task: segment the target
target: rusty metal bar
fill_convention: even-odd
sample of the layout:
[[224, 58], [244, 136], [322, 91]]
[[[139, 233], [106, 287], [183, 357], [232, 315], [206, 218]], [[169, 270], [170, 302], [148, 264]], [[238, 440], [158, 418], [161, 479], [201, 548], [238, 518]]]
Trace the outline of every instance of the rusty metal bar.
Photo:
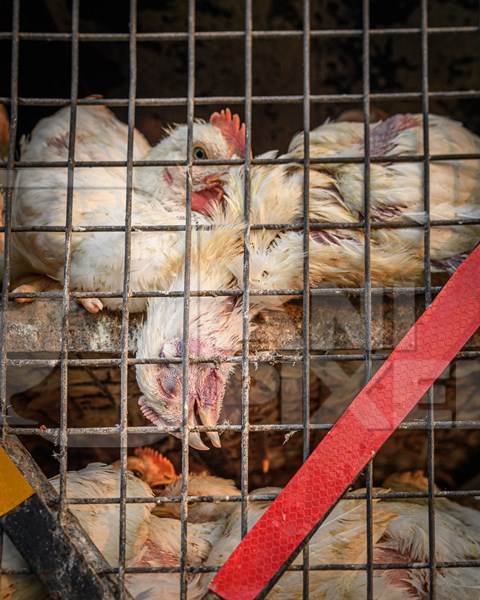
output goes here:
[[[312, 104], [338, 104], [362, 102], [362, 94], [311, 94], [311, 100]], [[252, 104], [303, 104], [303, 95], [252, 95]], [[151, 98], [137, 98], [137, 107], [187, 106], [187, 97], [155, 97]], [[480, 97], [480, 90], [474, 89], [470, 90], [450, 90], [428, 91], [428, 97], [435, 99], [475, 99]], [[195, 97], [195, 104], [204, 106], [224, 104], [241, 105], [245, 102], [245, 96], [208, 96], [208, 97]], [[380, 102], [391, 100], [421, 100], [422, 92], [379, 92], [370, 94], [371, 100]], [[60, 107], [69, 105], [69, 100], [64, 98], [48, 98], [20, 97], [17, 102], [21, 106], [45, 106]], [[111, 107], [128, 107], [128, 99], [122, 98], [106, 98], [102, 99], [90, 98], [79, 99], [78, 105], [103, 105]], [[0, 97], [0, 102], [7, 105], [11, 103], [10, 97]]]
[[[423, 165], [423, 202], [425, 215], [423, 240], [424, 252], [424, 297], [425, 309], [432, 303], [431, 280], [430, 235], [431, 228], [430, 221], [430, 152], [429, 129], [429, 59], [428, 36], [428, 0], [421, 0], [421, 61], [422, 75], [421, 84], [422, 98], [423, 152], [424, 156]], [[427, 420], [429, 424], [427, 431], [427, 469], [428, 491], [428, 591], [430, 600], [436, 600], [436, 543], [434, 489], [435, 485], [434, 440], [434, 392], [433, 385], [427, 393], [428, 409]]]
[[181, 439], [181, 502], [180, 519], [181, 523], [180, 582], [179, 597], [183, 600], [187, 598], [187, 562], [186, 558], [188, 538], [188, 499], [189, 463], [189, 434], [190, 430], [189, 419], [189, 354], [190, 303], [192, 238], [192, 175], [193, 153], [193, 134], [195, 105], [194, 101], [195, 91], [195, 39], [196, 17], [196, 0], [188, 0], [188, 30], [187, 34], [188, 46], [187, 99], [187, 164], [185, 186], [185, 221], [184, 256], [183, 267], [184, 271], [183, 284], [183, 308], [182, 355], [182, 416]]
[[241, 511], [241, 534], [243, 538], [246, 534], [248, 529], [248, 461], [250, 426], [249, 421], [249, 385], [250, 319], [250, 205], [251, 189], [250, 182], [251, 168], [252, 104], [251, 100], [252, 92], [252, 31], [253, 25], [252, 0], [245, 0], [244, 5], [244, 86], [245, 102], [244, 107], [245, 115], [246, 137], [244, 168], [244, 193], [243, 268], [243, 282], [244, 286], [242, 298], [242, 334], [241, 375], [241, 430], [240, 487], [242, 496]]
[[61, 325], [60, 337], [61, 341], [60, 356], [60, 433], [57, 441], [58, 447], [57, 455], [60, 467], [59, 474], [60, 478], [59, 497], [60, 495], [59, 519], [62, 519], [65, 508], [67, 461], [67, 438], [66, 434], [68, 403], [68, 364], [69, 352], [68, 341], [70, 302], [69, 296], [70, 286], [71, 247], [72, 236], [74, 169], [77, 111], [79, 68], [79, 44], [78, 40], [79, 22], [79, 0], [72, 0], [72, 28], [71, 51], [71, 96], [68, 147], [66, 205], [66, 217], [63, 280], [62, 292]]
[[[303, 339], [302, 382], [303, 430], [303, 461], [306, 461], [310, 453], [310, 344], [310, 335], [311, 331], [310, 322], [311, 313], [310, 276], [310, 262], [309, 258], [310, 240], [310, 157], [311, 101], [310, 67], [311, 55], [311, 26], [310, 22], [311, 12], [310, 0], [303, 0], [303, 99], [303, 155], [304, 159], [303, 170], [303, 283], [302, 310], [302, 335]], [[303, 551], [303, 586], [302, 593], [305, 600], [309, 599], [309, 569], [310, 565], [309, 546], [307, 542]]]
[[[424, 154], [414, 154], [403, 156], [370, 156], [370, 163], [411, 163], [422, 162], [426, 159]], [[359, 164], [364, 162], [364, 156], [345, 156], [331, 157], [310, 158], [310, 164]], [[34, 161], [18, 160], [13, 163], [14, 168], [63, 168], [68, 167], [68, 161]], [[480, 159], [480, 153], [449, 153], [447, 154], [434, 154], [429, 157], [430, 162], [439, 162], [457, 160], [476, 160]], [[162, 160], [144, 159], [133, 161], [133, 167], [172, 166], [189, 166], [186, 160]], [[251, 158], [251, 165], [258, 165], [295, 164], [302, 165], [304, 161], [300, 158], [259, 158]], [[117, 161], [99, 161], [76, 161], [74, 166], [83, 168], [108, 167], [127, 167], [126, 161]], [[241, 159], [200, 159], [192, 161], [192, 165], [211, 165], [228, 166], [245, 164]], [[7, 161], [0, 161], [0, 166], [7, 167]]]
[[[123, 285], [121, 315], [120, 403], [120, 496], [119, 519], [119, 567], [118, 574], [120, 586], [123, 590], [126, 564], [126, 513], [127, 479], [126, 475], [127, 465], [128, 433], [128, 369], [129, 347], [129, 309], [131, 249], [133, 174], [133, 156], [136, 100], [137, 70], [136, 38], [137, 30], [137, 0], [129, 0], [129, 75], [128, 123], [127, 144], [126, 196], [125, 219], [125, 239], [123, 273]], [[123, 600], [122, 594], [119, 600]]]
[[[20, 12], [20, 0], [13, 0], [12, 8], [11, 61], [10, 86], [10, 115], [7, 166], [7, 185], [4, 195], [4, 236], [2, 290], [0, 321], [0, 441], [5, 441], [7, 430], [7, 356], [7, 350], [8, 296], [4, 291], [9, 289], [10, 281], [10, 246], [12, 211], [12, 202], [15, 173], [14, 166], [18, 118], [18, 85], [19, 63], [19, 34]], [[0, 569], [2, 566], [3, 544], [3, 536], [0, 534]]]
[[[363, 0], [362, 8], [363, 14], [362, 61], [363, 95], [364, 145], [364, 152], [365, 158], [363, 176], [364, 247], [364, 288], [363, 303], [365, 338], [364, 350], [365, 358], [364, 362], [365, 372], [364, 380], [366, 385], [372, 376], [372, 319], [371, 244], [370, 167], [371, 154], [370, 149], [370, 0]], [[374, 573], [373, 566], [374, 562], [373, 523], [373, 505], [372, 500], [373, 478], [373, 458], [366, 467], [364, 472], [366, 491], [366, 516], [367, 600], [373, 600], [374, 594]]]
[[[19, 61], [19, 32], [20, 10], [20, 0], [14, 0], [12, 16], [12, 34], [10, 87], [11, 91], [10, 105], [11, 111], [10, 118], [8, 156], [7, 160], [4, 164], [7, 168], [7, 184], [5, 193], [4, 219], [6, 224], [3, 228], [4, 234], [3, 263], [2, 290], [8, 290], [10, 283], [10, 245], [12, 202], [15, 173], [14, 168], [18, 118], [18, 83]], [[1, 354], [0, 369], [0, 423], [1, 427], [0, 434], [3, 438], [5, 432], [7, 408], [7, 393], [6, 389], [7, 379], [7, 363], [6, 342], [8, 297], [3, 291], [1, 302], [0, 325], [0, 350]]]
[[[188, 34], [184, 32], [150, 32], [146, 33], [137, 33], [137, 41], [141, 42], [162, 41], [188, 41]], [[80, 41], [89, 42], [129, 42], [129, 34], [119, 33], [90, 33], [84, 32], [79, 35]], [[311, 37], [332, 37], [336, 38], [343, 37], [362, 37], [363, 29], [340, 28], [336, 29], [311, 29]], [[21, 32], [20, 39], [31, 41], [68, 41], [72, 38], [70, 33], [47, 32]], [[302, 38], [303, 30], [252, 30], [251, 34], [253, 38], [268, 39], [295, 37]], [[244, 38], [244, 31], [198, 31], [194, 33], [194, 38], [198, 40]], [[404, 35], [417, 35], [422, 33], [422, 27], [398, 27], [394, 28], [376, 28], [371, 30], [371, 36]], [[478, 33], [480, 28], [476, 26], [437, 26], [427, 28], [426, 33], [432, 35], [450, 33]], [[7, 40], [12, 38], [11, 32], [0, 32], [0, 40]]]

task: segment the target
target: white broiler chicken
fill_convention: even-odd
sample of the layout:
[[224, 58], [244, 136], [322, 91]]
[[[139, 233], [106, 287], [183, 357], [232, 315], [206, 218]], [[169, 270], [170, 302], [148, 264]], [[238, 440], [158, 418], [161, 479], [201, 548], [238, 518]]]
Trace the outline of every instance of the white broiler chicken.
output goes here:
[[[375, 563], [393, 563], [428, 562], [428, 512], [426, 499], [399, 500], [374, 500], [372, 536]], [[309, 543], [310, 565], [333, 564], [363, 564], [367, 562], [366, 525], [365, 500], [340, 500]], [[480, 558], [480, 513], [444, 498], [435, 500], [436, 561], [459, 562]], [[428, 598], [428, 571], [423, 569], [374, 569], [373, 596], [374, 600], [424, 600]], [[313, 600], [355, 600], [366, 597], [366, 572], [362, 570], [311, 570], [309, 576], [309, 597]], [[480, 585], [480, 573], [478, 568], [437, 568], [436, 595], [437, 600], [465, 600], [475, 597]], [[212, 550], [204, 566], [220, 567], [226, 561], [241, 539], [240, 506], [229, 515], [222, 537]], [[303, 575], [301, 571], [285, 573], [270, 592], [268, 598], [282, 600], [292, 600], [302, 595]], [[393, 487], [405, 491], [411, 489], [426, 491], [426, 479], [418, 474], [404, 474], [391, 481]], [[249, 530], [267, 509], [270, 503], [251, 501], [248, 511], [248, 524]], [[198, 587], [205, 591], [214, 574], [199, 574]], [[279, 490], [268, 488], [253, 493], [271, 493]], [[301, 555], [292, 564], [302, 565]], [[378, 488], [377, 493], [389, 490]]]
[[[69, 508], [111, 567], [117, 566], [119, 558], [119, 504], [71, 504]], [[117, 467], [93, 463], [79, 471], [71, 471], [67, 473], [67, 497], [84, 498], [114, 498], [120, 495], [120, 473]], [[126, 503], [126, 558], [131, 561], [148, 538], [152, 504]], [[0, 600], [37, 600], [46, 596], [39, 581], [32, 575], [2, 575], [0, 579]], [[1, 567], [11, 570], [25, 569], [27, 565], [9, 539], [5, 535]], [[127, 471], [127, 497], [153, 497], [152, 491], [148, 485]], [[50, 480], [57, 492], [59, 487], [59, 477], [55, 477]]]
[[[188, 478], [188, 496], [217, 496], [238, 498], [240, 494], [239, 489], [235, 486], [234, 481], [206, 474], [190, 474]], [[230, 513], [235, 506], [235, 502], [210, 500], [205, 502], [197, 501], [193, 501], [189, 503], [188, 512], [188, 521], [192, 523], [201, 523], [217, 521]], [[154, 515], [159, 516], [180, 519], [181, 509], [179, 502], [164, 502], [156, 504], [152, 511]], [[167, 486], [163, 492], [158, 495], [169, 497], [180, 496], [182, 483], [180, 477], [178, 480]]]
[[[129, 568], [142, 569], [159, 567], [180, 568], [181, 546], [181, 522], [176, 519], [152, 516], [149, 526], [148, 538], [140, 551], [128, 565]], [[180, 572], [137, 572], [127, 574], [125, 579], [126, 587], [133, 597], [139, 600], [152, 600], [160, 598], [167, 600], [176, 600], [180, 598]], [[224, 523], [214, 521], [203, 523], [189, 523], [187, 530], [186, 557], [186, 566], [200, 566], [208, 556], [213, 546], [219, 539], [223, 531]], [[198, 586], [198, 576], [188, 573], [186, 579], [189, 600], [202, 598], [204, 590]]]
[[[155, 505], [149, 527], [148, 540], [140, 551], [127, 566], [136, 568], [155, 567], [180, 567], [181, 542], [180, 503], [167, 502]], [[222, 537], [227, 517], [234, 508], [236, 504], [225, 502], [193, 502], [188, 507], [186, 566], [198, 566], [203, 564], [213, 548]], [[126, 582], [128, 588], [134, 597], [149, 600], [161, 597], [167, 600], [180, 598], [180, 580], [179, 573], [132, 573], [127, 575]], [[188, 482], [188, 495], [193, 496], [207, 495], [239, 497], [240, 493], [232, 481], [208, 475], [196, 475], [190, 474]], [[198, 575], [188, 573], [187, 578], [188, 599], [197, 600], [203, 597], [205, 590]], [[181, 492], [181, 479], [177, 480], [166, 486], [159, 496], [179, 496]]]
[[[372, 536], [375, 563], [399, 564], [429, 562], [428, 501], [424, 498], [374, 500]], [[241, 540], [241, 507], [237, 501], [202, 502], [193, 500], [188, 503], [186, 566], [221, 567]], [[310, 564], [365, 564], [367, 560], [365, 500], [350, 499], [340, 501], [310, 542]], [[480, 559], [480, 513], [445, 498], [435, 498], [436, 558], [438, 562], [461, 562]], [[148, 540], [129, 563], [129, 567], [178, 567], [180, 563], [180, 505], [176, 501], [157, 504], [149, 524]], [[374, 600], [426, 600], [428, 596], [428, 571], [424, 569], [374, 569]], [[310, 598], [318, 600], [334, 599], [355, 600], [366, 595], [366, 574], [364, 570], [338, 571], [310, 571]], [[436, 591], [438, 600], [468, 600], [480, 585], [480, 573], [477, 568], [437, 568]], [[134, 596], [144, 599], [155, 598], [160, 593], [167, 599], [179, 597], [179, 573], [132, 573], [127, 576], [127, 587]], [[208, 475], [189, 475], [188, 496], [208, 496], [239, 497], [240, 492], [231, 481]], [[428, 483], [421, 472], [392, 475], [376, 492], [401, 491], [426, 492]], [[285, 572], [268, 597], [282, 600], [296, 599], [302, 590], [303, 578], [301, 572]], [[187, 574], [188, 598], [203, 598], [214, 573]], [[248, 528], [252, 527], [270, 505], [270, 501], [250, 501], [248, 509]], [[162, 494], [168, 497], [180, 495], [181, 483], [178, 479], [166, 487]], [[277, 487], [254, 490], [253, 495], [275, 495], [280, 491]], [[301, 556], [293, 563], [300, 566]]]
[[[77, 226], [124, 227], [127, 189], [126, 169], [122, 167], [75, 167], [73, 178], [72, 226]], [[132, 226], [176, 226], [185, 224], [186, 168], [181, 166], [135, 167], [132, 194]], [[72, 233], [70, 286], [72, 290], [121, 292], [123, 284], [125, 233], [121, 231], [93, 232]], [[66, 226], [68, 169], [60, 167], [19, 169], [13, 206], [13, 225], [23, 227]], [[16, 232], [12, 237], [12, 280], [22, 278], [22, 284], [16, 291], [26, 292], [42, 289], [46, 282], [38, 274], [62, 282], [65, 257], [65, 236], [63, 232]], [[127, 128], [104, 106], [78, 106], [77, 113], [74, 160], [79, 161], [127, 161]], [[184, 233], [176, 231], [163, 232], [133, 231], [131, 235], [131, 258], [130, 267], [132, 291], [164, 290], [171, 283], [172, 273], [169, 262], [176, 246], [182, 247]], [[245, 132], [239, 118], [228, 110], [212, 114], [210, 122], [196, 121], [193, 127], [193, 155], [195, 159], [227, 159], [244, 156]], [[40, 122], [33, 131], [30, 140], [22, 145], [22, 161], [67, 161], [69, 152], [70, 110], [65, 108]], [[195, 213], [194, 222], [203, 222], [203, 216], [223, 195], [223, 180], [228, 170], [225, 166], [204, 165], [192, 167], [192, 208]], [[152, 149], [138, 131], [134, 132], [133, 159], [185, 161], [187, 152], [187, 125], [178, 125], [168, 130], [168, 135]], [[104, 305], [113, 309], [119, 308], [122, 299], [108, 298], [90, 298], [79, 300], [90, 312], [98, 312]], [[136, 298], [129, 301], [130, 311], [142, 311], [147, 299]], [[29, 274], [36, 274], [32, 281], [28, 281]]]
[[[426, 222], [424, 207], [424, 163], [420, 160], [389, 162], [388, 158], [402, 158], [420, 156], [424, 151], [422, 115], [399, 114], [370, 126], [370, 156], [375, 159], [386, 159], [382, 162], [372, 162], [370, 166], [370, 214], [372, 223], [405, 223], [422, 224]], [[430, 220], [435, 221], [480, 219], [480, 181], [478, 176], [480, 165], [480, 159], [454, 159], [432, 160], [429, 165], [429, 180]], [[357, 221], [362, 221], [364, 212], [364, 164], [314, 164], [311, 168], [311, 203], [322, 202], [324, 184], [315, 186], [316, 173], [330, 176], [330, 184], [338, 195], [339, 203], [345, 206]], [[359, 123], [328, 123], [310, 132], [310, 154], [311, 158], [336, 157], [361, 157], [364, 153], [364, 125]], [[458, 226], [438, 226], [431, 229], [430, 248], [432, 267], [438, 270], [454, 270], [465, 253], [469, 252], [480, 238], [480, 224]], [[428, 115], [429, 155], [478, 155], [480, 151], [480, 139], [458, 122], [439, 115]], [[395, 264], [395, 249], [402, 244], [411, 249], [418, 261], [420, 274], [423, 258], [423, 228], [389, 229], [374, 230], [373, 243], [386, 248], [393, 242], [392, 260]], [[303, 134], [299, 134], [291, 142], [287, 157], [303, 158]], [[397, 265], [394, 281], [401, 281], [404, 276], [401, 265]], [[331, 220], [335, 222], [345, 221], [341, 212], [335, 211]], [[341, 232], [335, 231], [333, 239]]]
[[[170, 600], [180, 598], [180, 579], [178, 573], [141, 573], [142, 569], [153, 567], [179, 567], [181, 552], [181, 524], [176, 509], [164, 511], [173, 518], [161, 518], [150, 513], [153, 504], [127, 503], [126, 553], [127, 567], [140, 570], [126, 575], [125, 584], [131, 595], [139, 600], [161, 597]], [[164, 493], [168, 495], [175, 495], [180, 492], [172, 481], [177, 479], [170, 461], [157, 452], [149, 448], [143, 448], [127, 458], [127, 496], [148, 497], [153, 495], [150, 486], [140, 480], [140, 476], [158, 488], [159, 484], [168, 485]], [[111, 566], [118, 566], [119, 538], [119, 506], [114, 504], [79, 505], [70, 505], [71, 510]], [[92, 464], [78, 472], [68, 472], [67, 497], [98, 498], [118, 497], [120, 476], [118, 462], [111, 466]], [[186, 566], [200, 566], [207, 557], [213, 546], [221, 537], [225, 523], [218, 515], [219, 509], [218, 503], [212, 505], [208, 511], [197, 512], [197, 522], [188, 524], [186, 554]], [[47, 599], [48, 595], [33, 575], [2, 575], [0, 582], [0, 600], [34, 600]], [[25, 569], [26, 564], [5, 535], [2, 567], [9, 570]], [[209, 483], [217, 486], [220, 491], [236, 495], [240, 492], [230, 482], [212, 477], [207, 479]], [[186, 577], [190, 598], [196, 598], [198, 577], [191, 574]], [[192, 493], [206, 489], [205, 477], [200, 477], [200, 483], [195, 484], [195, 475]], [[57, 489], [59, 478], [50, 480]], [[139, 476], [131, 475], [135, 471]]]
[[[194, 358], [216, 358], [216, 362], [189, 365], [189, 424], [215, 425], [219, 418], [225, 387], [233, 365], [221, 361], [241, 350], [241, 302], [228, 298], [196, 298], [191, 298], [191, 315], [189, 327], [190, 356]], [[417, 161], [396, 163], [388, 162], [388, 157], [416, 155], [422, 151], [421, 117], [414, 115], [398, 115], [371, 126], [371, 156], [386, 156], [386, 163], [371, 164], [371, 220], [419, 222], [423, 219], [422, 163]], [[191, 290], [242, 286], [243, 262], [241, 229], [237, 224], [242, 222], [244, 185], [242, 169], [231, 169], [225, 188], [226, 201], [211, 216], [212, 223], [232, 223], [230, 243], [225, 241], [225, 228], [197, 238], [191, 262], [192, 276]], [[303, 232], [262, 230], [252, 230], [250, 234], [250, 284], [252, 290], [303, 288]], [[319, 223], [355, 223], [362, 219], [362, 164], [311, 165], [310, 173], [310, 220]], [[258, 166], [251, 169], [251, 202], [250, 223], [255, 224], [303, 223], [303, 167], [292, 165]], [[362, 285], [364, 278], [364, 236], [361, 229], [328, 229], [310, 233], [310, 284]], [[423, 277], [423, 228], [392, 229], [373, 229], [371, 233], [371, 278], [373, 285], [417, 284]], [[430, 172], [430, 203], [432, 219], [479, 218], [480, 160], [451, 160], [432, 164]], [[144, 395], [139, 402], [144, 415], [159, 426], [181, 424], [182, 377], [180, 365], [138, 365], [137, 380]], [[156, 297], [149, 304], [146, 322], [139, 340], [137, 358], [182, 358], [182, 300]], [[477, 242], [480, 234], [480, 225], [434, 227], [431, 232], [431, 261], [434, 268], [450, 271]], [[359, 156], [363, 151], [363, 123], [326, 123], [311, 133], [311, 153], [312, 157]], [[444, 117], [430, 116], [430, 153], [471, 153], [480, 151], [480, 140], [459, 124]], [[289, 296], [251, 298], [250, 318], [266, 308], [277, 308], [289, 300]], [[302, 137], [296, 136], [286, 157], [302, 158]], [[190, 438], [199, 449], [202, 443], [198, 435], [190, 433]], [[214, 431], [207, 434], [215, 446], [221, 443]], [[235, 259], [222, 255], [221, 246]]]

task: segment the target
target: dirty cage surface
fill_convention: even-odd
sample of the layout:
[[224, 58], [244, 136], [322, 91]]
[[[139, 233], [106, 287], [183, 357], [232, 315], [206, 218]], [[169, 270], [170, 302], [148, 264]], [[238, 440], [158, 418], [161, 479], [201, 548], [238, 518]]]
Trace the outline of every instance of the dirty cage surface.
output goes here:
[[[160, 8], [152, 1], [119, 2], [112, 16], [106, 3], [12, 1], [2, 9], [0, 34], [2, 73], [0, 101], [9, 108], [10, 140], [5, 161], [5, 243], [1, 330], [1, 434], [17, 433], [47, 474], [60, 473], [60, 514], [72, 504], [101, 503], [106, 499], [66, 497], [66, 472], [96, 459], [121, 461], [121, 485], [119, 498], [120, 538], [119, 567], [110, 569], [122, 580], [127, 573], [143, 570], [126, 566], [126, 504], [152, 500], [127, 497], [125, 472], [128, 448], [157, 442], [159, 429], [132, 415], [132, 397], [138, 398], [131, 367], [140, 362], [162, 363], [162, 359], [138, 360], [131, 355], [139, 319], [129, 314], [127, 299], [133, 296], [169, 296], [169, 292], [139, 292], [131, 288], [129, 276], [133, 167], [183, 165], [190, 174], [192, 166], [216, 161], [195, 161], [192, 151], [193, 119], [228, 105], [242, 114], [246, 127], [246, 159], [221, 162], [245, 165], [243, 289], [220, 291], [242, 299], [242, 352], [227, 359], [238, 367], [231, 395], [238, 422], [192, 428], [200, 432], [215, 430], [232, 437], [232, 453], [205, 459], [188, 447], [188, 389], [183, 387], [183, 427], [176, 430], [182, 438], [173, 448], [171, 436], [161, 449], [172, 453], [182, 474], [181, 495], [157, 500], [180, 503], [182, 560], [177, 567], [146, 567], [143, 572], [179, 572], [179, 597], [187, 596], [187, 574], [219, 569], [186, 565], [189, 470], [195, 462], [236, 480], [242, 493], [237, 497], [195, 497], [196, 502], [235, 501], [242, 505], [242, 532], [246, 534], [248, 506], [257, 498], [248, 492], [263, 485], [284, 485], [424, 307], [430, 303], [442, 284], [431, 279], [430, 228], [464, 224], [460, 221], [434, 222], [430, 219], [430, 167], [453, 157], [429, 154], [429, 113], [449, 114], [480, 133], [478, 63], [478, 3], [412, 0], [387, 9], [382, 2], [364, 0], [352, 8], [348, 2], [299, 1], [283, 2], [167, 2]], [[365, 501], [367, 558], [366, 564], [312, 564], [305, 546], [302, 565], [285, 567], [303, 572], [303, 583], [296, 595], [308, 598], [310, 571], [366, 571], [366, 599], [372, 599], [374, 569], [428, 569], [428, 597], [436, 599], [435, 582], [438, 568], [479, 567], [479, 560], [440, 563], [435, 556], [435, 496], [473, 501], [480, 493], [472, 464], [478, 455], [480, 418], [467, 402], [475, 398], [475, 364], [478, 371], [478, 340], [474, 340], [423, 402], [418, 412], [406, 421], [361, 477], [366, 492], [345, 494]], [[371, 223], [369, 197], [371, 164], [382, 160], [370, 155], [369, 135], [365, 135], [365, 156], [356, 160], [363, 165], [363, 220], [354, 224], [309, 223], [309, 167], [329, 160], [309, 157], [309, 130], [346, 109], [360, 109], [367, 133], [374, 105], [391, 112], [420, 112], [423, 116], [424, 153], [408, 159], [423, 164], [425, 221], [407, 227], [420, 227], [424, 234], [424, 283], [420, 288], [373, 289], [370, 271], [370, 230], [388, 225]], [[52, 229], [65, 234], [64, 289], [37, 293], [42, 298], [26, 308], [12, 306], [15, 295], [4, 293], [9, 287], [9, 243], [14, 177], [19, 168], [49, 166], [19, 160], [19, 141], [40, 119], [63, 106], [71, 107], [67, 162], [54, 165], [68, 170], [66, 226]], [[270, 148], [284, 148], [295, 131], [304, 130], [304, 223], [284, 227], [304, 232], [303, 289], [269, 292], [297, 297], [287, 321], [295, 332], [288, 337], [282, 317], [266, 318], [251, 337], [248, 308], [255, 294], [249, 287], [249, 219], [251, 166], [282, 161], [251, 158]], [[101, 315], [103, 339], [95, 321], [72, 307], [75, 297], [112, 297], [112, 293], [73, 292], [70, 288], [70, 244], [76, 229], [71, 220], [76, 168], [126, 167], [125, 227], [107, 226], [101, 229], [126, 232], [121, 316]], [[429, 485], [426, 493], [388, 492], [390, 498], [427, 498], [429, 559], [427, 563], [374, 563], [372, 526], [375, 483], [394, 470], [425, 468]], [[365, 231], [364, 287], [352, 289], [309, 289], [309, 231], [341, 228]], [[84, 163], [75, 159], [77, 105], [110, 105], [128, 125], [127, 161]], [[188, 123], [187, 161], [146, 161], [133, 159], [133, 131], [136, 126], [152, 141], [158, 139], [162, 126], [175, 121]], [[251, 395], [262, 393], [262, 385], [275, 388], [281, 406], [275, 418], [252, 417]], [[191, 180], [186, 176], [186, 201], [184, 290], [190, 290], [191, 216]], [[106, 423], [83, 418], [82, 407], [92, 395], [102, 399], [98, 414], [112, 406], [117, 419]], [[218, 290], [183, 293], [183, 347], [188, 348], [189, 297], [219, 295]], [[269, 326], [275, 328], [281, 342], [273, 356], [267, 343]], [[42, 370], [29, 386], [22, 381], [27, 369]], [[352, 380], [341, 392], [332, 391], [340, 378]], [[290, 457], [287, 443], [296, 431], [297, 446]], [[183, 381], [188, 381], [189, 360], [182, 360]], [[49, 385], [40, 386], [48, 371], [52, 371]], [[54, 403], [57, 417], [44, 416]], [[289, 394], [297, 401], [295, 411], [286, 399]], [[235, 464], [229, 469], [222, 464], [229, 456]], [[6, 417], [12, 404], [18, 418]], [[149, 230], [166, 231], [167, 227], [151, 226]], [[331, 322], [340, 330], [330, 336]], [[280, 465], [268, 474], [268, 463]], [[43, 322], [32, 326], [44, 310]], [[435, 482], [449, 489], [438, 492]], [[334, 162], [353, 162], [349, 157]]]

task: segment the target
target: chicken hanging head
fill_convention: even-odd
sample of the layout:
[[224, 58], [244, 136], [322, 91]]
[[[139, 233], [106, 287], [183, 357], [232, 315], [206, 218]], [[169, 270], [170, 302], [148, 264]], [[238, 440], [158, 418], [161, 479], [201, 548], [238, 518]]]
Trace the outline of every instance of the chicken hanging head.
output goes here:
[[[190, 338], [188, 346], [188, 354], [191, 361], [212, 359], [212, 362], [191, 362], [189, 366], [187, 394], [188, 402], [188, 423], [191, 428], [200, 425], [208, 427], [215, 427], [219, 418], [226, 386], [233, 364], [223, 361], [238, 345], [241, 335], [241, 313], [238, 307], [233, 307], [222, 315], [212, 312], [216, 322], [209, 323], [207, 328], [206, 317], [209, 305], [216, 309], [213, 298], [195, 298], [191, 300], [199, 300], [200, 315], [198, 319], [192, 318], [190, 324]], [[160, 338], [148, 340], [148, 330], [141, 340], [140, 352], [149, 358], [157, 352], [159, 358], [169, 360], [167, 364], [137, 365], [137, 381], [144, 394], [139, 400], [140, 409], [146, 418], [158, 426], [182, 426], [183, 370], [181, 362], [184, 351], [182, 336], [169, 338], [165, 342]], [[189, 431], [189, 444], [199, 450], [208, 450], [197, 431]], [[207, 431], [206, 435], [215, 447], [221, 447], [219, 435], [216, 431]], [[178, 328], [182, 315], [181, 299], [178, 299], [178, 322], [171, 324]], [[209, 333], [213, 330], [219, 334], [215, 337], [203, 334], [204, 328]]]
[[[220, 414], [226, 384], [233, 365], [225, 360], [234, 354], [241, 339], [241, 303], [234, 297], [221, 298], [194, 296], [189, 300], [188, 353], [189, 364], [187, 381], [188, 423], [191, 428], [200, 425], [211, 427], [216, 425]], [[143, 395], [139, 400], [140, 408], [145, 417], [159, 427], [170, 426], [181, 427], [183, 419], [183, 373], [182, 360], [185, 354], [183, 334], [183, 299], [176, 297], [150, 298], [147, 310], [147, 319], [140, 333], [137, 346], [137, 358], [149, 360], [162, 359], [162, 363], [140, 364], [136, 366], [137, 380]], [[192, 232], [190, 264], [190, 290], [216, 290], [223, 287], [228, 287], [233, 277], [227, 266], [241, 251], [241, 240], [238, 234], [239, 226], [227, 220], [213, 230]], [[189, 444], [199, 450], [208, 450], [198, 431], [189, 431]], [[179, 274], [169, 291], [183, 291], [184, 281], [181, 267], [176, 267]], [[215, 447], [221, 446], [218, 432], [209, 431], [205, 433]], [[184, 257], [180, 255], [178, 259], [182, 266]]]
[[[240, 117], [227, 108], [211, 115], [208, 123], [197, 119], [193, 126], [192, 153], [194, 160], [217, 160], [245, 158], [245, 125], [241, 123]], [[229, 167], [225, 165], [197, 165], [192, 168], [192, 187], [191, 202], [192, 210], [204, 214], [209, 214], [213, 206], [222, 200], [224, 179]], [[180, 198], [185, 198], [185, 182], [186, 172], [184, 166], [166, 166], [164, 167], [145, 167], [139, 168], [135, 178], [135, 186], [153, 197], [161, 197], [166, 187]], [[188, 125], [182, 124], [167, 129], [167, 136], [151, 149], [145, 159], [149, 160], [187, 160]]]

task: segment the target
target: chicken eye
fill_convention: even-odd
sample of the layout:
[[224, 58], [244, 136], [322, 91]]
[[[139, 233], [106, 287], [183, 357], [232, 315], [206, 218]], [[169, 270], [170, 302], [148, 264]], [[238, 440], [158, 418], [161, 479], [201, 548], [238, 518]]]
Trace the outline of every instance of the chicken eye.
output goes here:
[[164, 491], [166, 489], [167, 485], [168, 484], [159, 484], [152, 488], [152, 492], [153, 491], [155, 495], [161, 495], [160, 493]]
[[131, 471], [134, 476], [140, 479], [143, 479], [143, 473], [139, 472], [139, 471], [134, 469], [134, 470]]
[[204, 148], [200, 146], [195, 146], [193, 149], [193, 157], [198, 160], [202, 160], [208, 158], [207, 154]]

